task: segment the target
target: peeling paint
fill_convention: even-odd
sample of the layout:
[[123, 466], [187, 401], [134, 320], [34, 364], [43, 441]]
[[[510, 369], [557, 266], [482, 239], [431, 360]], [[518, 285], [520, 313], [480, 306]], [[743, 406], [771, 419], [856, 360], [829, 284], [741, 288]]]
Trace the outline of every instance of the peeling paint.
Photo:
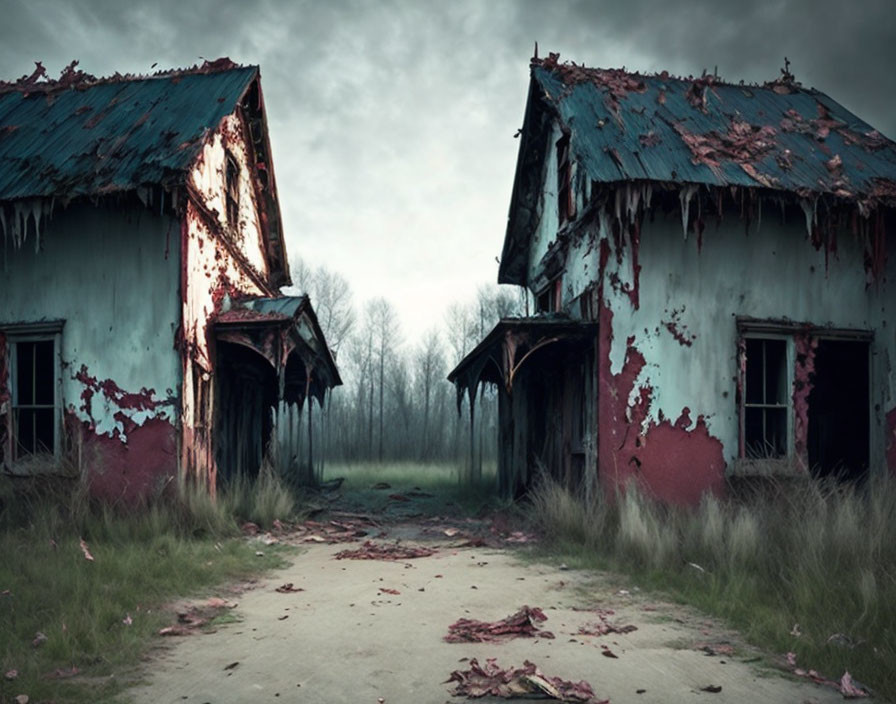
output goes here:
[[620, 372], [614, 374], [610, 368], [610, 351], [614, 336], [612, 311], [602, 304], [600, 312], [599, 339], [599, 391], [598, 395], [600, 426], [598, 456], [600, 477], [605, 489], [613, 492], [632, 480], [661, 500], [686, 505], [697, 504], [705, 492], [721, 494], [724, 487], [725, 463], [721, 441], [710, 434], [703, 417], [699, 416], [690, 429], [690, 408], [684, 407], [678, 420], [674, 424], [667, 420], [649, 420], [653, 389], [648, 385], [640, 383], [639, 378], [646, 363], [643, 355], [634, 345], [631, 336], [626, 342], [626, 356]]
[[805, 333], [794, 335], [795, 364], [792, 397], [794, 420], [794, 452], [797, 465], [804, 473], [809, 471], [807, 445], [809, 426], [808, 422], [809, 408], [809, 399], [813, 386], [813, 378], [815, 370], [815, 355], [818, 344], [818, 339]]

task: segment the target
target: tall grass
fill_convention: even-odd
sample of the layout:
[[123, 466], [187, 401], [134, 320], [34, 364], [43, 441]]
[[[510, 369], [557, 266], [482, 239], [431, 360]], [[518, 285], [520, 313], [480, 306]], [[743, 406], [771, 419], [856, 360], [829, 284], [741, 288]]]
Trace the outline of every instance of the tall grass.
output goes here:
[[[256, 546], [238, 539], [240, 522], [249, 519], [266, 528], [275, 520], [293, 517], [295, 500], [275, 476], [261, 476], [258, 481], [233, 483], [215, 499], [203, 488], [186, 485], [136, 507], [92, 503], [81, 481], [0, 479], [0, 597], [0, 702], [10, 701], [19, 694], [28, 694], [32, 701], [93, 702], [116, 695], [127, 678], [129, 669], [141, 657], [160, 627], [173, 619], [163, 606], [173, 599], [204, 593], [226, 580], [246, 576], [282, 564], [282, 548], [267, 545], [259, 557]], [[70, 680], [53, 677], [55, 670], [70, 671], [74, 666], [83, 676]], [[1, 674], [16, 669], [20, 675], [14, 680], [5, 680]], [[31, 646], [39, 631], [47, 637], [38, 647]], [[93, 559], [89, 560], [81, 548], [82, 539]]]
[[721, 500], [707, 494], [697, 508], [687, 509], [659, 505], [632, 485], [608, 502], [599, 492], [588, 502], [546, 479], [533, 493], [534, 514], [541, 527], [567, 558], [582, 565], [605, 567], [629, 573], [645, 585], [668, 590], [673, 596], [727, 619], [752, 641], [780, 653], [795, 651], [799, 663], [837, 677], [846, 669], [885, 698], [896, 698], [896, 545], [896, 480], [884, 474], [872, 478], [864, 487], [812, 481], [773, 485], [746, 498]]

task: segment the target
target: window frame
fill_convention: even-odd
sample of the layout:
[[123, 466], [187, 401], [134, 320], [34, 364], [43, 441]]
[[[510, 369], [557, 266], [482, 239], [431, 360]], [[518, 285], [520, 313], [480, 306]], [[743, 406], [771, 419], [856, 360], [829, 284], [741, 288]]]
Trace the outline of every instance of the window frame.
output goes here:
[[[795, 355], [794, 334], [747, 328], [741, 328], [739, 332], [738, 355], [738, 375], [741, 392], [738, 401], [739, 435], [738, 455], [741, 460], [754, 461], [758, 459], [766, 459], [774, 461], [788, 461], [794, 457], [795, 450], [793, 392], [795, 365]], [[784, 341], [785, 345], [785, 404], [747, 403], [747, 368], [746, 343], [747, 339]], [[765, 458], [750, 457], [747, 453], [746, 438], [746, 408], [760, 408], [764, 409], [784, 407], [785, 413], [785, 451], [783, 455]], [[763, 374], [765, 371], [765, 366], [763, 361]], [[739, 344], [743, 340], [743, 347]]]
[[225, 181], [224, 185], [225, 197], [225, 215], [227, 223], [235, 232], [238, 228], [239, 224], [240, 194], [240, 186], [242, 171], [240, 164], [235, 155], [229, 150], [225, 150]]
[[[18, 442], [18, 432], [16, 427], [17, 415], [16, 411], [22, 407], [18, 402], [18, 352], [20, 343], [53, 341], [53, 405], [39, 404], [40, 408], [53, 408], [53, 445], [52, 456], [58, 460], [62, 452], [62, 401], [61, 348], [64, 320], [34, 322], [9, 325], [0, 325], [0, 330], [6, 338], [7, 354], [9, 375], [8, 380], [10, 397], [8, 421], [8, 458], [11, 463], [22, 462], [41, 453], [20, 453]], [[32, 403], [31, 408], [39, 407]]]
[[556, 143], [557, 175], [557, 196], [558, 218], [560, 228], [576, 219], [576, 196], [574, 186], [574, 171], [570, 143], [570, 135], [569, 131], [564, 131]]

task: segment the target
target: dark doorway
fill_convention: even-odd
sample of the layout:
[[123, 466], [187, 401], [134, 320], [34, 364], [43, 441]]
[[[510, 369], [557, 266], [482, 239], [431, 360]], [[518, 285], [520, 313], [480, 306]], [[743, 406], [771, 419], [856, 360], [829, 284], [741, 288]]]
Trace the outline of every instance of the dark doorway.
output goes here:
[[808, 401], [808, 461], [815, 475], [821, 477], [833, 476], [843, 480], [856, 480], [866, 476], [869, 464], [869, 345], [867, 341], [849, 341], [820, 339], [816, 350], [814, 382]]
[[277, 377], [270, 363], [254, 350], [242, 345], [219, 341], [217, 348], [216, 391], [216, 458], [219, 482], [225, 483], [229, 480], [241, 476], [252, 478], [257, 476], [271, 437], [273, 424], [273, 409], [277, 400]]

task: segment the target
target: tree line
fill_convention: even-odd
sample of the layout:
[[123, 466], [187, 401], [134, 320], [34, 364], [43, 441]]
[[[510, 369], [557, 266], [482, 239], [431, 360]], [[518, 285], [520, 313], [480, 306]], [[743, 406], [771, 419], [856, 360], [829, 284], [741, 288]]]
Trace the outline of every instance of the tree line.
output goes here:
[[[356, 306], [350, 283], [341, 274], [324, 266], [313, 267], [297, 257], [292, 267], [293, 289], [308, 294], [345, 385], [332, 390], [323, 409], [314, 409], [312, 417], [318, 442], [314, 462], [454, 462], [475, 475], [483, 466], [495, 462], [497, 450], [497, 399], [494, 389], [482, 388], [477, 401], [475, 425], [472, 429], [468, 413], [458, 413], [458, 397], [454, 386], [446, 380], [448, 372], [504, 317], [521, 315], [525, 302], [518, 291], [495, 285], [482, 285], [471, 299], [450, 304], [441, 324], [433, 327], [414, 343], [406, 342], [396, 308], [385, 297], [376, 297]], [[471, 459], [471, 432], [474, 451]]]

